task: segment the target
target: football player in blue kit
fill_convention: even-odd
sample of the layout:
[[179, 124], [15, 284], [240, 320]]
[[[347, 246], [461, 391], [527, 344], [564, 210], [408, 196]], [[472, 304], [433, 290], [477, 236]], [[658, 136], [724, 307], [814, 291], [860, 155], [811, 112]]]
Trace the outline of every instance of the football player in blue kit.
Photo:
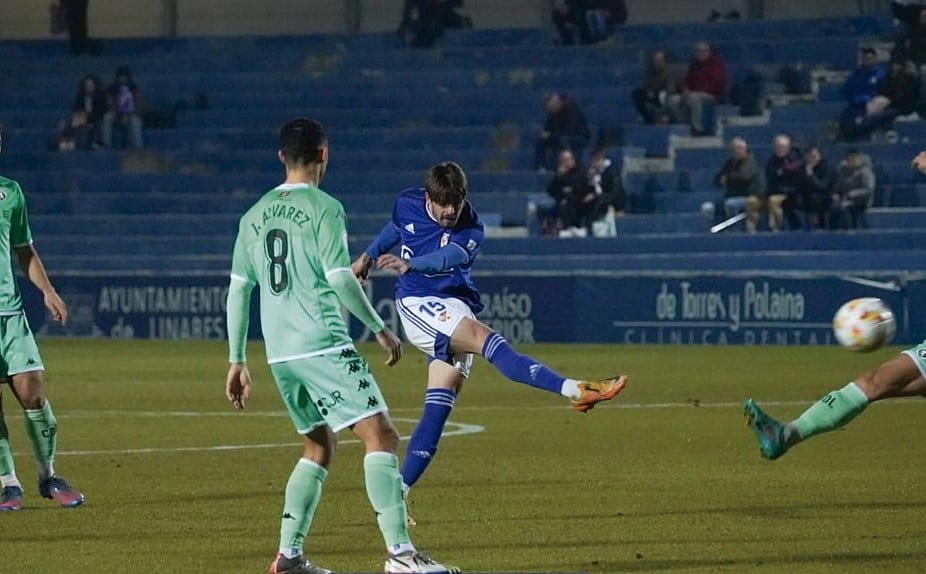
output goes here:
[[[502, 336], [475, 317], [484, 307], [470, 273], [484, 238], [484, 226], [467, 198], [467, 179], [460, 166], [450, 161], [435, 165], [427, 172], [424, 188], [410, 188], [401, 192], [394, 204], [392, 219], [386, 223], [377, 237], [351, 265], [358, 279], [365, 280], [372, 268], [393, 270], [399, 274], [394, 300], [406, 337], [412, 344], [429, 356], [428, 381], [423, 413], [409, 441], [401, 472], [406, 494], [421, 476], [435, 455], [440, 437], [461, 386], [470, 373], [473, 355], [481, 355], [507, 379], [568, 397], [575, 409], [584, 414], [600, 402], [614, 398], [625, 386], [628, 377], [620, 375], [600, 380], [585, 381], [563, 377], [540, 362], [515, 350]], [[399, 256], [389, 253], [399, 245]]]

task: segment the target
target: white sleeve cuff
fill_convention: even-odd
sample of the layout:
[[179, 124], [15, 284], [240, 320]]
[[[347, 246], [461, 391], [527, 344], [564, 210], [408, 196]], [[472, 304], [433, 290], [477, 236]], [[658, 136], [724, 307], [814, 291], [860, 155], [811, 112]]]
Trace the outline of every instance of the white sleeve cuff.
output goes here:
[[332, 276], [336, 274], [345, 272], [352, 273], [352, 270], [348, 267], [344, 267], [340, 268], [337, 268], [329, 270], [325, 272], [325, 278], [328, 279]]

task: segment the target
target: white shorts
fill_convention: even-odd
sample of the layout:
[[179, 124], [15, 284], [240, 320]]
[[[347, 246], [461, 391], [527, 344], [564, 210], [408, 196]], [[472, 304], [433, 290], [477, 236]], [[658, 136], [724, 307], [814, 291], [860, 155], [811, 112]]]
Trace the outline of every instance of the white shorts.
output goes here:
[[406, 297], [396, 300], [396, 305], [405, 335], [409, 342], [433, 359], [444, 361], [457, 367], [464, 377], [468, 377], [473, 359], [472, 354], [467, 353], [460, 356], [451, 356], [449, 349], [451, 335], [462, 320], [467, 317], [475, 320], [475, 316], [469, 306], [459, 299], [430, 296], [426, 297]]

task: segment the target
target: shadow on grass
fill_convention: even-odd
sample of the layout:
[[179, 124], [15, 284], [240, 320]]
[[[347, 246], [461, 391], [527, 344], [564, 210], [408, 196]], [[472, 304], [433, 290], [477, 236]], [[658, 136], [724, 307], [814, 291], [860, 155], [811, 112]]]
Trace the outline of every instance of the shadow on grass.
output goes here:
[[[515, 522], [542, 522], [567, 520], [572, 521], [626, 518], [633, 519], [652, 517], [684, 517], [696, 515], [723, 515], [732, 514], [740, 517], [757, 518], [792, 518], [817, 513], [837, 513], [862, 510], [870, 511], [926, 509], [926, 501], [854, 501], [841, 503], [812, 503], [796, 506], [792, 504], [739, 506], [712, 508], [677, 508], [649, 511], [622, 511], [604, 508], [599, 512], [590, 512], [576, 513], [565, 510], [554, 514], [550, 509], [543, 509], [543, 514], [531, 515], [522, 514], [505, 516], [494, 515], [492, 521]], [[448, 526], [466, 524], [484, 524], [486, 519], [482, 516], [460, 517], [448, 517], [444, 511], [440, 517], [427, 518], [427, 505], [411, 505], [410, 512], [424, 525], [434, 526], [441, 525]]]
[[797, 506], [793, 503], [786, 503], [779, 505], [739, 505], [730, 507], [685, 509], [669, 509], [650, 512], [630, 513], [624, 513], [628, 516], [662, 516], [708, 514], [733, 514], [740, 516], [759, 518], [789, 518], [810, 513], [854, 511], [861, 510], [873, 511], [884, 510], [909, 510], [915, 508], [926, 509], [926, 501], [900, 501], [896, 500], [884, 501], [854, 501], [839, 502], [821, 502], [801, 503]]
[[593, 561], [583, 564], [567, 563], [553, 564], [549, 563], [524, 565], [520, 570], [529, 571], [544, 571], [559, 570], [566, 571], [585, 570], [591, 572], [652, 572], [697, 569], [728, 568], [737, 571], [758, 567], [780, 567], [782, 572], [789, 571], [800, 571], [800, 566], [829, 564], [836, 565], [858, 565], [867, 563], [892, 562], [899, 560], [921, 560], [926, 558], [926, 550], [922, 551], [890, 552], [849, 552], [836, 554], [820, 553], [799, 553], [790, 555], [756, 556], [728, 559], [722, 557], [715, 559], [649, 559], [644, 557], [631, 560], [615, 561], [611, 560]]

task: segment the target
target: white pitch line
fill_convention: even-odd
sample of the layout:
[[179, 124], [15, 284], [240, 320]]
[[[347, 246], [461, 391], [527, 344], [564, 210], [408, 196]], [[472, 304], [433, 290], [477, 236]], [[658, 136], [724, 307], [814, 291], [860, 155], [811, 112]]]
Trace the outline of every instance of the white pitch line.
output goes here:
[[[57, 418], [71, 418], [76, 419], [110, 417], [128, 417], [151, 418], [182, 417], [254, 417], [284, 418], [289, 416], [285, 411], [143, 411], [119, 410], [88, 411], [75, 410], [59, 414], [55, 413]], [[609, 409], [669, 409], [692, 408], [742, 408], [743, 402], [697, 402], [693, 401], [680, 402], [636, 403], [612, 402], [602, 408]], [[454, 411], [478, 412], [483, 411], [501, 411], [570, 410], [568, 403], [559, 405], [541, 405], [529, 406], [507, 405], [485, 406], [455, 406]], [[759, 400], [760, 406], [792, 406], [809, 405], [815, 401], [812, 397], [805, 400], [770, 401]], [[917, 397], [911, 397], [879, 402], [880, 405], [920, 403], [926, 404], [923, 400]], [[420, 412], [420, 407], [390, 409], [390, 412]], [[398, 421], [417, 422], [416, 419], [396, 419]]]
[[[268, 449], [301, 446], [302, 442], [287, 442], [285, 443], [271, 443], [244, 445], [222, 445], [178, 447], [161, 447], [126, 449], [58, 451], [55, 456], [125, 455], [134, 454], [141, 454], [189, 452], [206, 452]], [[479, 433], [485, 430], [485, 426], [447, 421], [446, 426], [455, 428], [442, 432], [442, 437], [455, 436], [460, 436]], [[361, 443], [359, 439], [338, 440], [338, 445]], [[395, 421], [414, 423], [418, 421], [411, 419], [394, 419]], [[409, 436], [401, 436], [400, 440], [407, 440]]]
[[[108, 417], [139, 417], [156, 418], [179, 417], [217, 417], [236, 416], [269, 417], [285, 417], [287, 413], [272, 411], [226, 412], [222, 411], [204, 412], [182, 411], [112, 411], [73, 411], [57, 414], [57, 418], [71, 418], [78, 419]], [[190, 452], [250, 450], [280, 448], [298, 446], [302, 444], [297, 442], [243, 445], [226, 445], [175, 447], [162, 447], [127, 449], [62, 451], [57, 452], [57, 456], [72, 456], [146, 454], [170, 452]], [[669, 409], [692, 408], [742, 408], [742, 402], [697, 403], [691, 402], [636, 403], [618, 403], [607, 405], [606, 409]], [[484, 406], [456, 407], [455, 410], [480, 411], [523, 410], [540, 410], [569, 409], [562, 406], [536, 406], [528, 407], [509, 405], [511, 406]], [[483, 432], [486, 428], [481, 425], [447, 421], [447, 425], [454, 428], [444, 432], [441, 436], [461, 436]], [[795, 406], [811, 404], [812, 400], [790, 401], [761, 401], [762, 406]], [[906, 398], [881, 402], [877, 405], [915, 404], [926, 404], [919, 398]], [[393, 418], [396, 422], [417, 423], [417, 419]], [[340, 440], [338, 444], [356, 444], [361, 441], [355, 439]], [[397, 411], [417, 411], [417, 408], [391, 409]], [[407, 440], [409, 436], [402, 436], [400, 440]]]

